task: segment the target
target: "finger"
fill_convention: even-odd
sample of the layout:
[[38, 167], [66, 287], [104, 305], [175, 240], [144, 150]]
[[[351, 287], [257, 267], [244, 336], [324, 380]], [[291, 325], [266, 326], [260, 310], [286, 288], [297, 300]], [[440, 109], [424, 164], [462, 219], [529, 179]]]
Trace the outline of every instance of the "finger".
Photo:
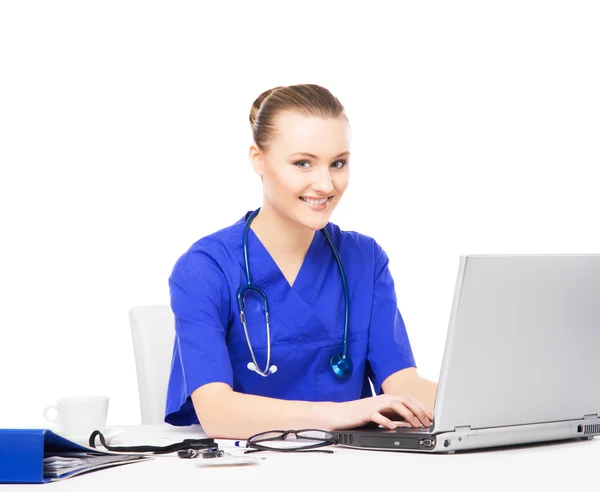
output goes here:
[[412, 410], [420, 421], [424, 426], [429, 427], [432, 423], [433, 417], [433, 413], [416, 399], [412, 398], [412, 399], [417, 407], [417, 411]]
[[395, 412], [406, 420], [411, 426], [416, 427], [420, 427], [420, 422], [415, 416], [410, 409], [401, 402], [396, 400], [397, 401], [392, 401], [390, 405]]
[[413, 401], [423, 410], [424, 414], [428, 419], [432, 420], [433, 418], [433, 414], [432, 410], [427, 407], [419, 401], [413, 398]]
[[378, 412], [374, 412], [370, 415], [370, 419], [374, 422], [390, 429], [394, 429], [396, 428], [396, 424], [391, 420], [380, 413]]
[[431, 421], [427, 415], [426, 408], [417, 400], [409, 396], [404, 396], [406, 397], [401, 397], [403, 405], [407, 407], [419, 421], [419, 425], [422, 423], [425, 427], [429, 427], [431, 425]]

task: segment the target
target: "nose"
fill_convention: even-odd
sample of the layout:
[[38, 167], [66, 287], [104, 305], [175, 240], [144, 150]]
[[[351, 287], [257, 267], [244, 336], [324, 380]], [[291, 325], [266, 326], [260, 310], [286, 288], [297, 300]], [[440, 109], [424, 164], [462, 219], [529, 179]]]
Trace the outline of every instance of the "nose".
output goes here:
[[313, 184], [313, 188], [319, 193], [324, 195], [329, 194], [333, 191], [334, 188], [330, 173], [329, 168], [326, 168], [322, 170], [315, 171], [315, 178]]

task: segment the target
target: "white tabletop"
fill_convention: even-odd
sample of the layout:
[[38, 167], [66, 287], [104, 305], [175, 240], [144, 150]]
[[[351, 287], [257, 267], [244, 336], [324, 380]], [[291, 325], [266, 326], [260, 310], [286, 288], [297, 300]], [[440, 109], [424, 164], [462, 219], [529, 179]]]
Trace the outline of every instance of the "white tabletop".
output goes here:
[[[552, 488], [583, 486], [590, 490], [596, 490], [600, 481], [595, 472], [600, 459], [600, 438], [587, 441], [566, 441], [556, 444], [542, 444], [448, 454], [429, 454], [360, 450], [332, 447], [334, 454], [314, 453], [256, 453], [266, 457], [259, 464], [239, 466], [200, 467], [200, 459], [180, 459], [176, 454], [159, 456], [146, 462], [133, 463], [95, 471], [50, 484], [38, 485], [0, 485], [0, 489], [24, 490], [78, 491], [144, 491], [165, 490], [177, 492], [197, 491], [246, 490], [304, 490], [309, 487], [317, 491], [346, 491], [383, 489], [421, 491], [446, 489], [498, 491]], [[121, 426], [124, 434], [112, 440], [111, 445], [168, 445], [186, 438], [205, 437], [199, 426], [175, 427], [166, 424], [146, 426]], [[233, 441], [217, 440], [221, 448], [233, 454], [243, 454], [243, 450], [235, 447]]]

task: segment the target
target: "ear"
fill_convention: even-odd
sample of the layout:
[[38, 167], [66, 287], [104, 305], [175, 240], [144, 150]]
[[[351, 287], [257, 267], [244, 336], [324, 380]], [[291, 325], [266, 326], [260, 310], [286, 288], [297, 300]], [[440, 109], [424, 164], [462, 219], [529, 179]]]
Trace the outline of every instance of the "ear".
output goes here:
[[265, 165], [264, 160], [264, 155], [262, 151], [253, 143], [250, 147], [249, 152], [249, 158], [254, 171], [262, 178], [264, 173], [264, 169]]

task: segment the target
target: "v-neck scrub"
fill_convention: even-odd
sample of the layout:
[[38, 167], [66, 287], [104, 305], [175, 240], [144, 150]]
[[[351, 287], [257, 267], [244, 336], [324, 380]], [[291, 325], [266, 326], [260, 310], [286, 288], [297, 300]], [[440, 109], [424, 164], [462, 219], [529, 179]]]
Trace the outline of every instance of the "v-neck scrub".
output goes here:
[[[341, 277], [335, 257], [322, 231], [316, 232], [292, 287], [251, 228], [248, 235], [248, 257], [252, 281], [263, 289], [269, 300], [271, 339], [271, 363], [279, 367], [276, 373], [264, 377], [246, 368], [251, 357], [239, 315], [236, 297], [238, 288], [246, 282], [242, 244], [243, 227], [249, 212], [233, 225], [198, 240], [177, 260], [169, 278], [170, 296], [176, 331], [166, 403], [165, 422], [182, 426], [199, 423], [191, 401], [191, 393], [203, 385], [214, 382], [225, 383], [238, 392], [281, 399], [315, 401], [347, 401], [372, 396], [369, 379], [377, 395], [381, 392], [381, 383], [394, 372], [416, 365], [404, 323], [397, 305], [394, 283], [388, 266], [389, 260], [384, 250], [372, 238], [355, 232], [343, 231], [331, 222], [326, 227], [341, 257], [346, 273], [350, 298], [349, 308], [348, 353], [354, 366], [351, 377], [342, 380], [334, 375], [329, 363], [331, 356], [343, 348], [345, 306]], [[249, 335], [259, 367], [265, 367], [267, 348], [266, 326], [260, 298], [251, 291], [246, 298], [246, 316]]]

